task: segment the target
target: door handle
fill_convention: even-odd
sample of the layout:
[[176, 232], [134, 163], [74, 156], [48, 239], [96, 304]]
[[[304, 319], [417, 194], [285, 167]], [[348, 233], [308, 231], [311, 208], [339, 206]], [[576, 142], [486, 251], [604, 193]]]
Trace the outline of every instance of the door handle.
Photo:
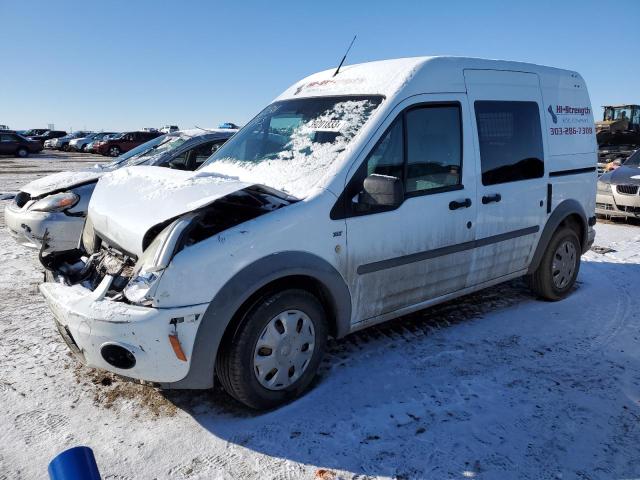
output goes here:
[[456, 210], [462, 208], [469, 208], [472, 204], [472, 203], [471, 199], [467, 198], [465, 200], [461, 201], [451, 201], [449, 204], [449, 209], [452, 210]]
[[493, 202], [497, 202], [496, 203], [501, 201], [501, 195], [498, 193], [494, 194], [485, 196], [482, 197], [482, 204], [486, 205]]

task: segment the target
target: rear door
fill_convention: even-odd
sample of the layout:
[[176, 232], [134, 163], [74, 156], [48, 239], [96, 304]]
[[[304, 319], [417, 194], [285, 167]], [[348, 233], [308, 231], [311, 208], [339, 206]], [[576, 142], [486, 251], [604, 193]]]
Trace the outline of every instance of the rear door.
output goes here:
[[474, 141], [478, 160], [477, 213], [476, 243], [469, 278], [469, 286], [496, 279], [526, 269], [540, 233], [540, 228], [546, 216], [546, 190], [544, 152], [541, 119], [543, 115], [541, 94], [538, 75], [531, 73], [488, 70], [465, 70], [465, 77], [471, 114], [473, 118]]
[[18, 147], [17, 136], [10, 134], [0, 134], [0, 154], [7, 155], [11, 154], [15, 154]]

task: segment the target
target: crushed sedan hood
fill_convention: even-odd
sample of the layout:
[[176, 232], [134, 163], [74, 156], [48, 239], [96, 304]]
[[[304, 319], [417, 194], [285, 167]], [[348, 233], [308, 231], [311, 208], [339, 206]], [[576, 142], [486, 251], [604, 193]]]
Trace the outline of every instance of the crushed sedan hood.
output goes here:
[[220, 198], [253, 185], [231, 178], [203, 172], [188, 172], [153, 166], [134, 166], [116, 170], [103, 176], [96, 186], [91, 199], [88, 215], [96, 232], [110, 243], [131, 254], [138, 256], [142, 255], [144, 234], [152, 227], [173, 218], [211, 203]]
[[106, 172], [99, 168], [93, 168], [91, 169], [76, 171], [68, 171], [56, 173], [33, 181], [22, 187], [20, 190], [29, 194], [32, 198], [75, 187], [79, 185], [96, 181]]

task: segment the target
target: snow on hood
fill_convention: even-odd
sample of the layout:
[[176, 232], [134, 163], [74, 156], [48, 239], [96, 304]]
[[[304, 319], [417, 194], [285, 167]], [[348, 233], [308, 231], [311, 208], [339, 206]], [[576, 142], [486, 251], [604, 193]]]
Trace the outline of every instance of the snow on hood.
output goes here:
[[90, 202], [88, 215], [96, 231], [119, 247], [138, 256], [142, 254], [144, 234], [152, 227], [167, 220], [209, 204], [217, 199], [252, 185], [233, 178], [219, 175], [188, 172], [153, 166], [131, 166], [105, 174], [97, 185]]
[[21, 188], [21, 191], [28, 193], [32, 197], [38, 197], [52, 192], [71, 188], [83, 184], [98, 180], [105, 172], [99, 168], [93, 168], [91, 169], [76, 171], [68, 171], [60, 172], [40, 178], [29, 183]]

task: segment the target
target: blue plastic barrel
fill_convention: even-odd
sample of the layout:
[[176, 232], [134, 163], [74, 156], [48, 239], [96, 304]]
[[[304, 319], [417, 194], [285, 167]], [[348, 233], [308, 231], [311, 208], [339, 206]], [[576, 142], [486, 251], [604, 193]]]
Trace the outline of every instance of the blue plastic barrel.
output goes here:
[[92, 449], [85, 446], [79, 446], [66, 450], [59, 454], [49, 463], [48, 470], [49, 476], [51, 480], [100, 480], [100, 475]]

